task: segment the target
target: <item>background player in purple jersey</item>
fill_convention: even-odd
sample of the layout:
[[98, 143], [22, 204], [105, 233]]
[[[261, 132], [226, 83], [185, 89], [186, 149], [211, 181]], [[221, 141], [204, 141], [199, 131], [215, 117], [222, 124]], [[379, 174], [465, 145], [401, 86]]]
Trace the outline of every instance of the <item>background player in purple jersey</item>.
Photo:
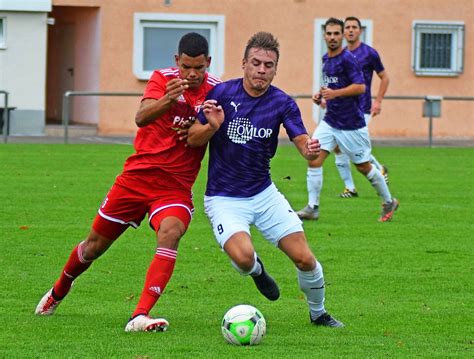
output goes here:
[[343, 327], [342, 323], [329, 315], [324, 308], [325, 291], [322, 267], [309, 248], [300, 220], [282, 194], [277, 189], [270, 178], [270, 159], [275, 155], [281, 123], [302, 156], [308, 160], [315, 160], [319, 153], [319, 142], [309, 137], [303, 124], [299, 110], [292, 98], [271, 84], [276, 73], [279, 56], [279, 44], [271, 33], [259, 32], [250, 38], [246, 47], [242, 65], [244, 73], [243, 78], [228, 81], [216, 86], [209, 94], [197, 121], [190, 128], [188, 142], [189, 146], [200, 146], [210, 142], [208, 181], [205, 198], [205, 210], [219, 244], [229, 256], [234, 267], [243, 275], [250, 275], [260, 292], [270, 300], [277, 300], [280, 295], [278, 285], [265, 270], [262, 262], [255, 252], [250, 234], [250, 226], [255, 225], [265, 238], [285, 253], [295, 263], [300, 288], [306, 296], [310, 312], [310, 319], [313, 324], [334, 327]]
[[324, 100], [327, 106], [326, 114], [314, 133], [313, 138], [319, 139], [321, 146], [321, 152], [316, 160], [310, 160], [307, 175], [308, 197], [308, 205], [297, 213], [300, 218], [307, 219], [319, 219], [319, 205], [323, 179], [323, 170], [322, 165], [329, 154], [337, 145], [348, 155], [359, 171], [366, 176], [378, 194], [383, 198], [382, 211], [379, 221], [384, 222], [390, 220], [398, 206], [398, 201], [392, 197], [382, 174], [370, 163], [371, 147], [368, 131], [358, 97], [365, 92], [365, 84], [363, 74], [357, 61], [350, 51], [342, 47], [343, 31], [343, 22], [335, 18], [329, 18], [324, 25], [324, 36], [329, 52], [323, 56], [323, 75], [324, 85], [319, 92], [313, 96], [313, 101], [319, 105]]
[[[347, 42], [347, 47], [356, 58], [360, 64], [364, 77], [366, 88], [365, 93], [360, 96], [361, 107], [364, 113], [366, 124], [369, 125], [371, 119], [381, 113], [381, 103], [389, 85], [389, 78], [377, 51], [360, 40], [362, 29], [361, 24], [359, 19], [355, 17], [347, 17], [344, 22], [344, 36]], [[336, 146], [335, 151], [335, 160], [338, 171], [345, 184], [345, 188], [343, 192], [340, 196], [344, 198], [350, 198], [358, 195], [354, 183], [352, 176], [349, 156], [341, 151]], [[371, 84], [374, 71], [380, 79], [380, 83], [375, 100], [372, 103], [371, 92]], [[379, 163], [376, 158], [372, 155], [370, 161], [384, 176], [385, 180], [388, 185], [388, 172], [387, 168]]]

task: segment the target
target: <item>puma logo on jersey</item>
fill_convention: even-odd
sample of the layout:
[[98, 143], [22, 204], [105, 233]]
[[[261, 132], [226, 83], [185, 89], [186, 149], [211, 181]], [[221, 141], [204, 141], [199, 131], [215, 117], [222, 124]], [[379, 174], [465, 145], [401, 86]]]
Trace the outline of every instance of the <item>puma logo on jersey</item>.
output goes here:
[[238, 110], [238, 106], [240, 106], [240, 103], [237, 104], [233, 101], [231, 101], [230, 105], [234, 107], [235, 112], [239, 111]]

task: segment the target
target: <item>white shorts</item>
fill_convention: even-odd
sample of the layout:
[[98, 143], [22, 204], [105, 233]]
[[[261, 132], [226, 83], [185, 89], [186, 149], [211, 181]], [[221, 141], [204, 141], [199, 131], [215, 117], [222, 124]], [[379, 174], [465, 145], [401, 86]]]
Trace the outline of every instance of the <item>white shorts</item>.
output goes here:
[[367, 126], [356, 130], [340, 130], [332, 127], [324, 121], [321, 121], [311, 137], [317, 139], [318, 139], [321, 145], [321, 149], [331, 153], [337, 144], [341, 150], [349, 156], [351, 161], [355, 164], [365, 163], [369, 161], [371, 156], [371, 144]]
[[372, 119], [372, 118], [371, 114], [364, 114], [364, 117], [366, 125], [367, 126], [369, 125]]
[[205, 212], [211, 223], [216, 240], [222, 248], [228, 239], [234, 234], [238, 232], [247, 232], [250, 236], [250, 225], [255, 225], [264, 237], [268, 241], [277, 246], [280, 239], [292, 233], [303, 231], [302, 223], [284, 196], [278, 190], [273, 183], [270, 186], [258, 194], [254, 196], [246, 198], [241, 198], [218, 196], [205, 196], [204, 201], [204, 206]]

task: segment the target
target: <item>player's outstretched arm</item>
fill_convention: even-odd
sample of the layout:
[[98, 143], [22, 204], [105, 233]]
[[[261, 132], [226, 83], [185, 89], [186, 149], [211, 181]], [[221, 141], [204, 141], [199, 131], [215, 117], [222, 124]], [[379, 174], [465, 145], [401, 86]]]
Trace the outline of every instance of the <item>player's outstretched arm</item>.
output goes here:
[[318, 140], [310, 138], [307, 134], [303, 134], [295, 137], [292, 140], [296, 146], [298, 150], [305, 159], [311, 161], [315, 160], [319, 156], [320, 150], [320, 144]]
[[221, 106], [216, 104], [218, 103], [214, 100], [208, 100], [203, 103], [202, 110], [208, 122], [204, 125], [197, 120], [189, 129], [188, 133], [187, 144], [191, 147], [199, 147], [204, 145], [208, 143], [211, 138], [214, 134], [220, 127], [224, 121], [224, 112]]

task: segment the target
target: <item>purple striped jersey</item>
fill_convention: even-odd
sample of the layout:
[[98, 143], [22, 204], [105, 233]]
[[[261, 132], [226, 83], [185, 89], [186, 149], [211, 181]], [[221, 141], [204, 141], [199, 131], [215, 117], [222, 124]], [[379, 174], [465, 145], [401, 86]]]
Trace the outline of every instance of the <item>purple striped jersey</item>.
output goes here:
[[[270, 86], [266, 92], [259, 97], [253, 97], [247, 94], [243, 87], [243, 78], [232, 80], [219, 84], [208, 93], [207, 99], [214, 99], [222, 106], [225, 116], [224, 122], [210, 140], [209, 149], [209, 162], [206, 195], [244, 198], [258, 194], [271, 184], [270, 169], [270, 160], [275, 154], [277, 148], [280, 125], [283, 125], [290, 139], [307, 132], [303, 124], [300, 111], [295, 102], [291, 97], [276, 87]], [[206, 124], [207, 120], [201, 110], [198, 117], [202, 124]]]
[[373, 74], [374, 70], [377, 73], [384, 71], [384, 67], [382, 63], [379, 55], [377, 51], [373, 48], [369, 46], [362, 42], [357, 48], [351, 51], [351, 52], [356, 58], [360, 66], [364, 76], [365, 86], [366, 84], [366, 90], [364, 94], [360, 95], [361, 107], [364, 113], [370, 114], [372, 101], [371, 98], [371, 86]]
[[[352, 84], [364, 84], [364, 77], [357, 61], [350, 51], [344, 49], [341, 53], [333, 57], [328, 57], [328, 53], [323, 56], [323, 86], [333, 89], [339, 89], [344, 88]], [[327, 101], [327, 109], [323, 120], [328, 123], [331, 127], [342, 130], [354, 130], [366, 126], [364, 116], [360, 106], [359, 96], [348, 96], [346, 97], [338, 97]]]

